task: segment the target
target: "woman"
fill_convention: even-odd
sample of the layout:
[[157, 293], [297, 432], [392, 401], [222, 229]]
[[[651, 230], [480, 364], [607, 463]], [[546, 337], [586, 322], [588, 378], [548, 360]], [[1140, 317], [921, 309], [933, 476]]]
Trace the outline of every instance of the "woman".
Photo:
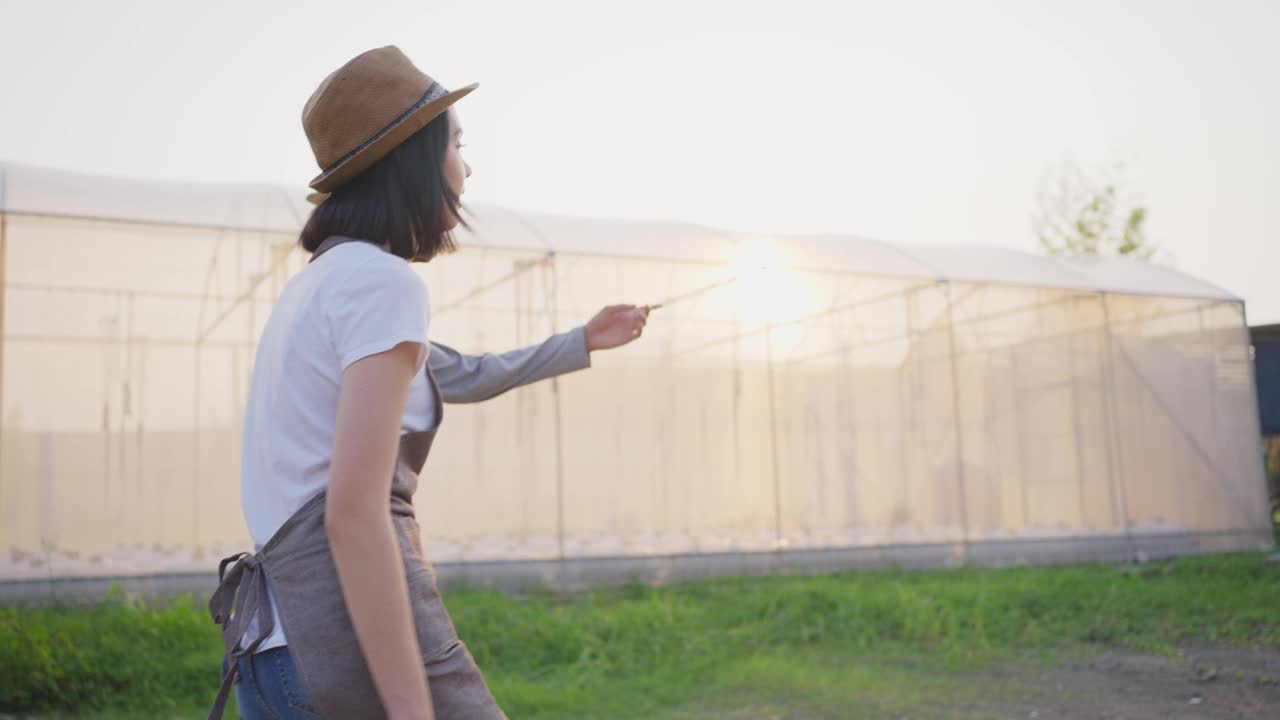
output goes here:
[[247, 405], [242, 460], [242, 506], [258, 552], [224, 559], [209, 611], [223, 627], [229, 662], [211, 716], [219, 716], [232, 686], [239, 679], [237, 699], [244, 718], [286, 717], [483, 719], [504, 717], [448, 617], [422, 549], [411, 500], [446, 401], [474, 402], [521, 385], [590, 366], [589, 353], [626, 344], [641, 335], [649, 309], [625, 305], [605, 308], [583, 327], [551, 338], [537, 346], [496, 356], [468, 357], [428, 341], [427, 290], [408, 262], [425, 262], [454, 248], [449, 233], [459, 222], [459, 199], [471, 170], [461, 158], [460, 128], [452, 105], [477, 86], [448, 92], [419, 70], [395, 47], [386, 47], [361, 54], [325, 79], [304, 107], [303, 124], [322, 173], [310, 183], [322, 195], [299, 239], [313, 260], [282, 292], [261, 337]]

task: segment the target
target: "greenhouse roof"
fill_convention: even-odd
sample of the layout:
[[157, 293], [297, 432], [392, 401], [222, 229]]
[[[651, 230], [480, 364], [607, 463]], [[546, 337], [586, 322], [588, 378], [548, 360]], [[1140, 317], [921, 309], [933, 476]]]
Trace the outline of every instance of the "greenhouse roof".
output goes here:
[[[686, 223], [564, 217], [486, 206], [473, 207], [472, 231], [459, 237], [461, 244], [543, 251], [700, 262], [734, 263], [763, 243], [769, 247], [769, 262], [784, 266], [866, 274], [1219, 300], [1239, 300], [1222, 289], [1175, 270], [1140, 260], [1108, 257], [1066, 258], [1045, 256], [990, 246], [892, 244], [855, 236], [822, 235], [769, 236], [730, 232]], [[0, 211], [13, 214], [194, 227], [274, 234], [295, 234], [310, 210], [304, 190], [262, 183], [205, 183], [126, 179], [68, 172], [25, 165], [0, 163]]]

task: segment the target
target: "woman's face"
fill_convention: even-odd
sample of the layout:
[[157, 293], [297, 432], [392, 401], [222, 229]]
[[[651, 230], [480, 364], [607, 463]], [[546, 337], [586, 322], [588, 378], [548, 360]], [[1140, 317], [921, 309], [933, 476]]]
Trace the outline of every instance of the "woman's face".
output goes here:
[[[462, 142], [462, 128], [458, 120], [458, 116], [453, 108], [448, 108], [447, 113], [449, 128], [449, 141], [444, 160], [444, 176], [449, 187], [457, 197], [461, 198], [465, 190], [465, 181], [471, 174], [471, 168], [463, 159], [461, 154]], [[460, 219], [446, 208], [444, 215], [445, 225], [445, 230], [451, 230], [458, 225]]]

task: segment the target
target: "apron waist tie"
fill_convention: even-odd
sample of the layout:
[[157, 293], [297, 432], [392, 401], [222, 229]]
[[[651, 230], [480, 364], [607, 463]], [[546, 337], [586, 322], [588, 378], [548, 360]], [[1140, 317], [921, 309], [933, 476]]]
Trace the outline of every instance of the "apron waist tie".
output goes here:
[[[221, 720], [232, 687], [239, 677], [238, 660], [253, 654], [274, 630], [274, 618], [269, 609], [266, 578], [258, 555], [241, 552], [223, 559], [219, 566], [219, 585], [209, 602], [208, 608], [213, 621], [221, 626], [228, 666], [209, 714], [209, 720]], [[257, 617], [257, 632], [247, 646], [241, 647], [241, 641], [249, 628], [249, 622]]]

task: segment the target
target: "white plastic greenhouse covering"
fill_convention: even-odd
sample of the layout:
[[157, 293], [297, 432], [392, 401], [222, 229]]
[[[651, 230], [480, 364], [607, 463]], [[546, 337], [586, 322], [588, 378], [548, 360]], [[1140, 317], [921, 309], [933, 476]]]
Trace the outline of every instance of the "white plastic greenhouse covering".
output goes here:
[[[477, 405], [451, 406], [416, 500], [429, 558], [476, 583], [503, 571], [556, 582], [678, 578], [725, 572], [1111, 559], [1271, 547], [1247, 329], [1240, 299], [1188, 276], [1137, 260], [1062, 260], [985, 247], [903, 247], [852, 237], [751, 237], [686, 224], [573, 219], [481, 207], [457, 253], [420, 267], [432, 297], [432, 337], [469, 352], [511, 349], [580, 324], [606, 303], [660, 303], [641, 342], [594, 357], [594, 368]], [[210, 185], [124, 180], [0, 164], [3, 324], [0, 468], [0, 582], [210, 572], [222, 556], [250, 546], [239, 505], [238, 453], [247, 384], [257, 338], [279, 291], [305, 260], [294, 239], [309, 209], [301, 193], [267, 185]]]

